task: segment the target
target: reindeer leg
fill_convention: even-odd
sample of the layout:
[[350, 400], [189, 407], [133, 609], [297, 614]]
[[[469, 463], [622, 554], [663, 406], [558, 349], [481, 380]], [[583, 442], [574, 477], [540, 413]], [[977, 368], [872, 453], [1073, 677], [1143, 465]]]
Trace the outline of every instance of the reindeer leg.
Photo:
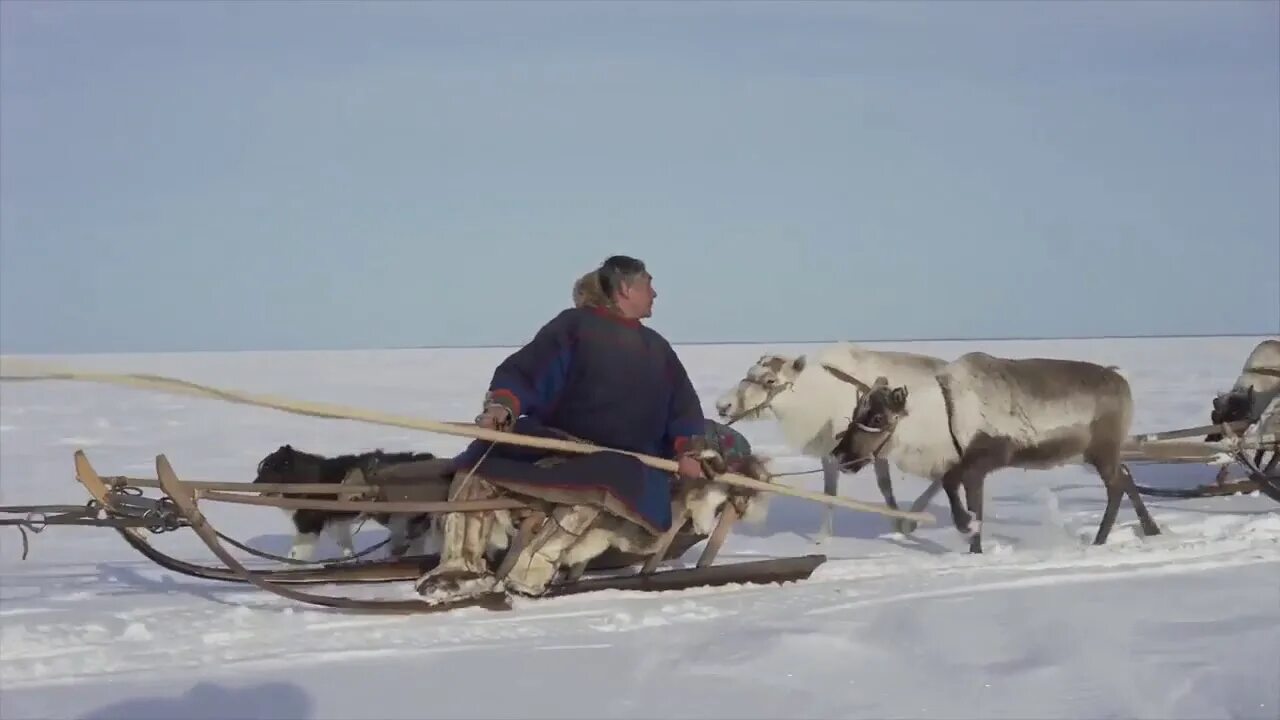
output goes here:
[[983, 507], [985, 478], [986, 473], [975, 469], [965, 474], [963, 481], [966, 501], [976, 520], [976, 525], [970, 537], [970, 553], [981, 554], [982, 550], [981, 536], [984, 513]]
[[1143, 506], [1139, 517], [1146, 513], [1145, 505], [1141, 505], [1141, 500], [1132, 500], [1137, 494], [1131, 482], [1125, 482], [1118, 460], [1093, 458], [1092, 462], [1104, 484], [1107, 496], [1107, 503], [1094, 540], [1094, 545], [1101, 545], [1105, 543], [1114, 524], [1122, 497], [1128, 494], [1135, 507]]
[[942, 488], [941, 479], [933, 479], [930, 484], [912, 504], [911, 509], [914, 513], [924, 510], [932, 499]]
[[963, 458], [960, 463], [949, 469], [941, 478], [940, 485], [945, 490], [951, 510], [954, 525], [959, 532], [966, 536], [971, 535], [970, 521], [971, 517], [960, 496], [960, 488], [966, 469]]
[[[897, 510], [898, 506], [893, 489], [890, 465], [886, 459], [876, 458], [873, 463], [877, 486], [887, 506], [892, 509]], [[892, 524], [894, 530], [904, 535], [910, 535], [917, 527], [917, 523], [903, 519], [893, 519]]]
[[[838, 462], [830, 455], [824, 455], [821, 460], [825, 494], [833, 497], [838, 495], [838, 488], [841, 472]], [[823, 543], [833, 534], [833, 518], [834, 508], [826, 504], [823, 508], [822, 521], [816, 542]]]
[[[941, 479], [941, 484], [946, 491], [951, 505], [953, 520], [958, 530], [970, 540], [970, 553], [981, 553], [980, 533], [983, 510], [983, 493], [985, 476], [998, 468], [1007, 466], [1011, 458], [1012, 449], [1007, 442], [979, 434], [970, 444], [957, 464], [948, 470]], [[969, 506], [977, 511], [976, 515], [971, 514], [960, 501], [959, 490], [963, 483]], [[977, 527], [972, 527], [975, 520]]]
[[1149, 512], [1137, 489], [1132, 476], [1127, 466], [1122, 464], [1118, 464], [1117, 472], [1125, 492], [1138, 516], [1144, 536], [1153, 536], [1160, 535], [1161, 531]]
[[[936, 495], [943, 489], [941, 479], [933, 479], [930, 484], [913, 503], [910, 509], [913, 512], [922, 512]], [[917, 528], [918, 524], [916, 521], [902, 519], [895, 523], [895, 527], [905, 534], [909, 534]]]

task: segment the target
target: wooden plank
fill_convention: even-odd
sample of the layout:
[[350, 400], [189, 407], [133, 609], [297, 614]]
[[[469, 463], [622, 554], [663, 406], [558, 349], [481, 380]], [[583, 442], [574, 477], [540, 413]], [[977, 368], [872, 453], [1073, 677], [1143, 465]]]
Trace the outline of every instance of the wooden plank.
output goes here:
[[552, 587], [544, 597], [557, 597], [607, 589], [643, 592], [681, 590], [696, 587], [714, 587], [730, 584], [777, 584], [807, 579], [816, 568], [827, 560], [826, 555], [807, 555], [798, 557], [724, 564], [701, 568], [687, 568], [673, 569], [651, 574], [641, 574], [619, 577], [587, 578], [570, 585], [559, 585]]
[[740, 518], [736, 505], [732, 502], [726, 503], [716, 527], [713, 531], [695, 567], [704, 568], [712, 565], [719, 551], [726, 539], [733, 524]]
[[397, 513], [457, 512], [527, 509], [532, 506], [522, 501], [513, 499], [493, 499], [458, 501], [401, 501], [397, 502], [377, 501], [351, 501], [296, 498], [243, 496], [230, 493], [208, 491], [197, 493], [200, 499], [227, 503], [274, 507], [286, 509], [318, 509]]
[[668, 530], [660, 536], [653, 551], [645, 561], [640, 570], [641, 574], [652, 574], [659, 564], [665, 559], [668, 549], [687, 521], [688, 515], [686, 506], [683, 502], [675, 501], [672, 506], [672, 521]]

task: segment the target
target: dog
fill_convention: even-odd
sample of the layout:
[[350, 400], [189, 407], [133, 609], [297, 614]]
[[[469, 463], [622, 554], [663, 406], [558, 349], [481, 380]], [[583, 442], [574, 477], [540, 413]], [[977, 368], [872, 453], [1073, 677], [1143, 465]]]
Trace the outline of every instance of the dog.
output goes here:
[[[389, 557], [402, 558], [411, 548], [423, 555], [427, 536], [437, 536], [435, 516], [429, 513], [379, 513], [369, 514], [357, 511], [306, 509], [284, 510], [290, 515], [296, 531], [288, 557], [297, 560], [310, 561], [321, 534], [327, 532], [338, 544], [345, 559], [355, 554], [351, 526], [358, 521], [371, 520], [387, 528], [391, 533]], [[362, 453], [327, 457], [298, 450], [286, 443], [259, 461], [254, 484], [342, 483], [351, 471], [359, 469], [367, 479], [376, 469], [392, 465], [436, 459], [435, 455], [426, 452], [416, 453], [408, 452], [388, 453], [380, 449]], [[275, 497], [333, 500], [333, 495], [297, 493], [263, 493]]]

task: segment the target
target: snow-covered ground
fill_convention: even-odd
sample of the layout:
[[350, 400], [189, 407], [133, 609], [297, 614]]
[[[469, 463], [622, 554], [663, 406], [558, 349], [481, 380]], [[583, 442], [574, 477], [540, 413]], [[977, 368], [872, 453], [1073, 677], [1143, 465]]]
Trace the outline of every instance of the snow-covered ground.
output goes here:
[[[107, 529], [52, 527], [35, 536], [25, 562], [17, 529], [0, 527], [0, 718], [153, 718], [700, 717], [1107, 718], [1280, 718], [1280, 506], [1263, 497], [1146, 501], [1165, 534], [1143, 539], [1127, 502], [1107, 547], [1089, 546], [1105, 501], [1099, 480], [1083, 467], [1038, 472], [1000, 471], [987, 484], [985, 556], [968, 556], [939, 495], [930, 509], [939, 520], [908, 539], [890, 533], [887, 518], [838, 510], [833, 540], [814, 546], [821, 506], [778, 496], [764, 525], [739, 528], [721, 554], [722, 560], [825, 552], [831, 559], [807, 581], [786, 586], [701, 589], [660, 594], [610, 593], [518, 602], [514, 613], [473, 610], [405, 618], [352, 616], [301, 606], [245, 586], [195, 580], [158, 570]], [[0, 383], [0, 503], [81, 503], [86, 497], [73, 477], [72, 452], [82, 447], [100, 472], [154, 477], [154, 455], [163, 452], [186, 479], [250, 480], [259, 459], [282, 443], [329, 454], [377, 447], [455, 453], [466, 440], [96, 384]], [[445, 420], [470, 420], [503, 349], [160, 354], [45, 358], [80, 369], [158, 373], [225, 387]], [[1136, 433], [1204, 424], [1213, 394], [1230, 385], [1257, 338], [1064, 341], [876, 343], [952, 357], [973, 348], [1012, 356], [1045, 355], [1117, 363], [1131, 380], [1137, 400]], [[786, 344], [680, 347], [706, 408], [763, 352], [811, 349]], [[276, 509], [206, 504], [205, 511], [223, 532], [279, 553], [289, 545], [289, 521]], [[741, 426], [783, 472], [817, 467], [782, 447], [769, 421]], [[1142, 483], [1176, 485], [1206, 481], [1211, 469], [1134, 468]], [[196, 562], [215, 562], [191, 532], [153, 537], [160, 548]], [[842, 493], [879, 504], [872, 472], [844, 479]], [[332, 591], [410, 597], [409, 583]], [[896, 472], [899, 499], [913, 499], [925, 483]], [[793, 484], [820, 489], [820, 474], [786, 478]], [[365, 526], [357, 547], [377, 542], [384, 531]]]

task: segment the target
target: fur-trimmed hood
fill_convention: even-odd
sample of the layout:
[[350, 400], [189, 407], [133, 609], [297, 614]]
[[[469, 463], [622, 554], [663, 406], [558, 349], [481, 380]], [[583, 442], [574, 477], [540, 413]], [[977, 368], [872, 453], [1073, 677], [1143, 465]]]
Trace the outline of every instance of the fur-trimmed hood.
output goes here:
[[573, 285], [572, 298], [575, 307], [608, 307], [609, 303], [601, 287], [597, 271], [592, 270], [579, 278]]

